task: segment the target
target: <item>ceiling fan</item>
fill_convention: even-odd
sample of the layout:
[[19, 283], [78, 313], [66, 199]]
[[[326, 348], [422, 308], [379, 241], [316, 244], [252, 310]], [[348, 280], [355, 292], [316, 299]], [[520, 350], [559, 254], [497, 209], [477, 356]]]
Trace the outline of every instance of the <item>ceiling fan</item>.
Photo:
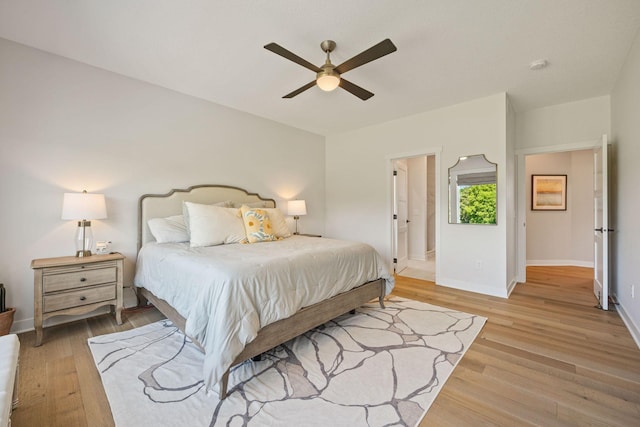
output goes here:
[[330, 60], [330, 54], [336, 47], [336, 43], [331, 40], [326, 40], [322, 42], [320, 46], [327, 56], [324, 66], [318, 67], [275, 43], [270, 43], [264, 46], [264, 48], [296, 63], [316, 73], [316, 79], [294, 91], [282, 97], [285, 98], [291, 98], [307, 90], [317, 84], [319, 88], [325, 91], [331, 91], [335, 89], [339, 86], [361, 99], [366, 100], [372, 97], [374, 94], [344, 79], [341, 75], [348, 71], [396, 51], [397, 49], [390, 39], [386, 39], [337, 66], [333, 65]]

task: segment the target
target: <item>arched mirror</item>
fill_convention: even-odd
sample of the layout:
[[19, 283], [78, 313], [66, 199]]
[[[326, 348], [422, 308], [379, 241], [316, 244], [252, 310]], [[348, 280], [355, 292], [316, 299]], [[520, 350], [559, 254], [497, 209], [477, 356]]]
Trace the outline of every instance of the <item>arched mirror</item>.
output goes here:
[[493, 225], [497, 224], [497, 164], [488, 161], [484, 154], [460, 157], [455, 165], [449, 169], [449, 223], [472, 224], [486, 224]]

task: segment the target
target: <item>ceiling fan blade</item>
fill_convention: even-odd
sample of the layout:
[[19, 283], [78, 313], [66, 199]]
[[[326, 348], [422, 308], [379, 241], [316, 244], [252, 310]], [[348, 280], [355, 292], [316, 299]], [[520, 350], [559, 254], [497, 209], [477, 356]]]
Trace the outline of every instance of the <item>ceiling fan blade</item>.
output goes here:
[[374, 94], [348, 81], [341, 77], [339, 85], [341, 87], [364, 101], [374, 96]]
[[266, 45], [265, 44], [264, 48], [283, 57], [315, 72], [319, 72], [322, 70], [320, 68], [313, 64], [300, 57], [286, 49], [275, 43], [270, 43]]
[[311, 82], [288, 94], [282, 97], [285, 98], [291, 98], [303, 92], [316, 85], [316, 81], [315, 80]]
[[397, 49], [390, 39], [386, 39], [381, 42], [355, 56], [339, 65], [334, 70], [340, 74], [341, 74], [379, 58], [396, 51]]

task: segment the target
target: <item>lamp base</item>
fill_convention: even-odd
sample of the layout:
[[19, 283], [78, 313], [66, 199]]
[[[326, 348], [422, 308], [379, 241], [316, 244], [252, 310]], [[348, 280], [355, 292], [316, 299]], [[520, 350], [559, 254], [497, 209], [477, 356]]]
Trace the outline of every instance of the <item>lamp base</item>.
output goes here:
[[297, 235], [299, 234], [298, 229], [298, 221], [300, 217], [298, 215], [294, 215], [293, 218], [295, 221], [295, 232], [292, 234]]
[[86, 257], [91, 256], [91, 249], [93, 246], [93, 237], [91, 225], [91, 221], [86, 220], [78, 221], [78, 227], [76, 233], [75, 241], [76, 245], [76, 257]]

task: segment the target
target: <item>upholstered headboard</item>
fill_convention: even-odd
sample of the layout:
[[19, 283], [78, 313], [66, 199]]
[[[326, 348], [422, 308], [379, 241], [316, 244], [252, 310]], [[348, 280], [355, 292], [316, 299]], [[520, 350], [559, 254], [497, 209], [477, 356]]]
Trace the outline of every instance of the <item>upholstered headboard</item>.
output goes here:
[[148, 219], [159, 218], [183, 214], [183, 202], [187, 201], [196, 203], [209, 204], [226, 201], [230, 201], [237, 205], [260, 202], [266, 202], [265, 207], [277, 207], [274, 199], [263, 198], [255, 193], [250, 193], [243, 189], [238, 187], [223, 185], [198, 185], [183, 189], [174, 189], [165, 194], [147, 194], [140, 197], [138, 207], [138, 250], [146, 243], [155, 241], [147, 225]]

